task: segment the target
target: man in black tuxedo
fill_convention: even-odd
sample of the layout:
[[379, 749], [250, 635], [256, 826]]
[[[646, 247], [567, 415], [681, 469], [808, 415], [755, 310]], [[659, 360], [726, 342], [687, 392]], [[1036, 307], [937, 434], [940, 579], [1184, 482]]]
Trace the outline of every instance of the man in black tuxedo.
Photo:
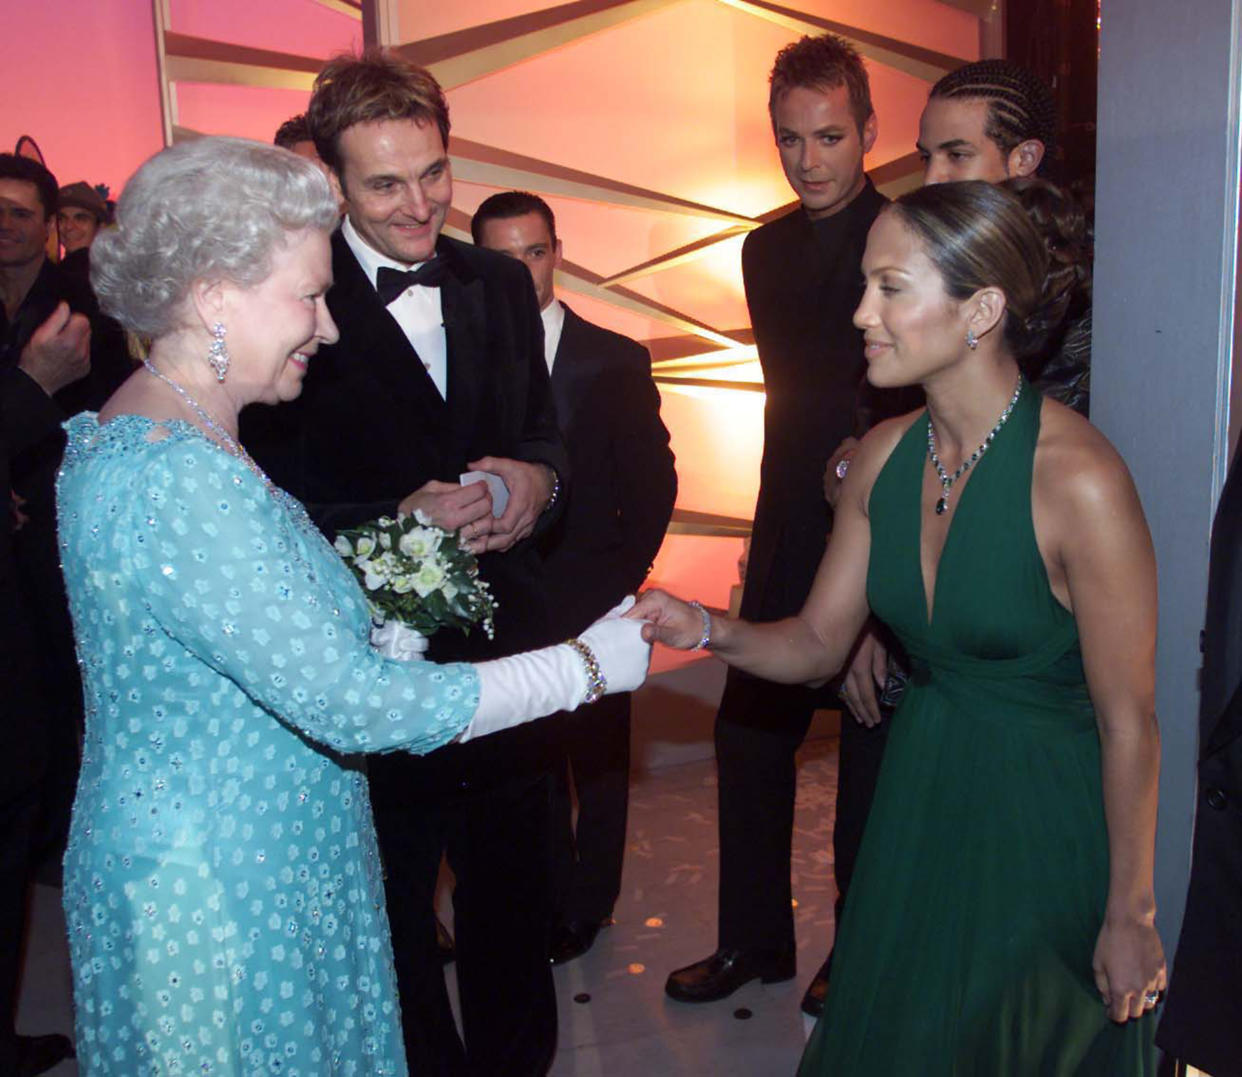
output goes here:
[[[555, 297], [552, 278], [562, 256], [553, 213], [545, 201], [527, 192], [511, 191], [493, 195], [481, 204], [471, 222], [474, 243], [524, 262], [532, 276], [544, 326], [544, 350], [559, 419], [575, 479], [563, 516], [542, 540], [551, 613], [559, 636], [574, 636], [642, 584], [662, 541], [674, 506], [677, 483], [668, 432], [659, 416], [659, 395], [652, 380], [649, 353], [636, 342], [585, 321]], [[565, 757], [555, 772], [556, 921], [550, 952], [553, 964], [575, 959], [590, 948], [601, 926], [609, 920], [621, 886], [629, 784], [630, 694], [607, 696], [587, 711], [558, 715], [553, 733]], [[577, 829], [571, 823], [570, 773], [578, 805]]]
[[[249, 418], [242, 436], [277, 480], [307, 502], [326, 534], [382, 513], [422, 511], [440, 526], [460, 531], [480, 556], [480, 569], [498, 600], [495, 640], [442, 633], [431, 642], [432, 658], [477, 660], [548, 644], [555, 638], [546, 616], [540, 561], [531, 536], [554, 520], [567, 470], [543, 358], [541, 321], [529, 273], [512, 260], [439, 235], [452, 198], [447, 103], [432, 75], [386, 52], [332, 60], [319, 75], [307, 113], [311, 133], [348, 212], [333, 240], [334, 285], [326, 298], [341, 340], [317, 353], [297, 404]], [[550, 923], [550, 773], [540, 734], [518, 729], [416, 758], [396, 753], [368, 761], [382, 855], [410, 1072], [425, 1074], [545, 1074], [555, 1051], [556, 1007], [547, 951]], [[442, 852], [457, 876], [454, 897], [458, 980], [464, 1039], [458, 1037], [441, 969], [433, 901]], [[496, 516], [486, 484], [458, 482], [471, 469], [500, 476], [508, 490], [508, 505]]]
[[[853, 46], [831, 34], [793, 42], [778, 54], [771, 75], [769, 107], [783, 170], [801, 205], [749, 234], [742, 249], [743, 278], [766, 389], [764, 454], [740, 615], [763, 622], [796, 614], [805, 600], [825, 548], [832, 518], [823, 493], [824, 466], [839, 443], [854, 432], [861, 392], [868, 392], [861, 336], [851, 320], [862, 293], [860, 264], [869, 228], [885, 203], [862, 169], [877, 132], [866, 70]], [[796, 975], [790, 868], [796, 777], [795, 755], [817, 707], [835, 705], [827, 691], [775, 684], [730, 669], [715, 724], [721, 863], [718, 948], [711, 956], [670, 974], [665, 991], [679, 1001], [704, 1002], [724, 998], [750, 980], [783, 981]], [[848, 720], [842, 721], [833, 867], [839, 894], [846, 891], [874, 787], [886, 731]], [[809, 1013], [821, 1009], [828, 969], [825, 961], [802, 1002]], [[872, 416], [883, 417], [883, 400], [870, 401]]]
[[1187, 902], [1164, 1014], [1155, 1041], [1168, 1054], [1217, 1077], [1242, 1077], [1242, 464], [1235, 454], [1216, 513], [1212, 534], [1200, 706], [1198, 789], [1192, 865]]

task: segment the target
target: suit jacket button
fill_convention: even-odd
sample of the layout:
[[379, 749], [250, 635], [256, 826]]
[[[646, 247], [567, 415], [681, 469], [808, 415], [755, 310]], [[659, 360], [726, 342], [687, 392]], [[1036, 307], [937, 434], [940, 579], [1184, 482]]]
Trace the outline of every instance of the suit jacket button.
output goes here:
[[1228, 806], [1228, 797], [1224, 790], [1217, 787], [1208, 787], [1205, 792], [1205, 798], [1208, 805], [1215, 810], [1222, 811]]

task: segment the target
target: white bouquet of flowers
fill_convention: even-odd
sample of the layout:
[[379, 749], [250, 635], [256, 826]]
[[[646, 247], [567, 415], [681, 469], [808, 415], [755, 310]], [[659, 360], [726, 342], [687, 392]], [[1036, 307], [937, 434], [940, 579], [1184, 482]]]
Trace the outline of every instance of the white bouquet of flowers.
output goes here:
[[467, 633], [478, 624], [493, 639], [495, 601], [486, 582], [479, 578], [477, 560], [456, 534], [432, 524], [421, 512], [410, 516], [384, 517], [338, 533], [334, 547], [359, 580], [367, 596], [374, 619], [372, 642], [391, 658], [417, 658], [426, 650], [427, 638], [443, 627], [453, 627]]

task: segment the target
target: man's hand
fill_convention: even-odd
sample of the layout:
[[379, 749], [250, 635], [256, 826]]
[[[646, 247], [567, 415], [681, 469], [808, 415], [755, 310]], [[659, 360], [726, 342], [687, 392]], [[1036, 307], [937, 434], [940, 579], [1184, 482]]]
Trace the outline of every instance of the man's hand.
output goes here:
[[493, 524], [491, 495], [485, 482], [480, 481], [464, 485], [458, 485], [432, 480], [407, 496], [398, 505], [398, 512], [406, 516], [420, 510], [434, 525], [450, 531], [460, 531], [462, 539], [473, 553], [480, 553], [487, 549], [486, 540], [492, 529]]
[[[824, 496], [830, 507], [835, 509], [843, 481], [843, 475], [859, 444], [857, 439], [850, 437], [843, 440], [828, 460], [823, 478]], [[842, 473], [837, 473], [840, 466]]]
[[503, 480], [509, 492], [509, 500], [503, 515], [493, 521], [483, 549], [489, 551], [505, 551], [531, 534], [538, 519], [551, 498], [555, 480], [554, 472], [546, 465], [490, 456], [468, 463], [470, 469], [495, 474]]
[[860, 636], [838, 694], [840, 698], [858, 722], [869, 727], [878, 726], [882, 720], [877, 689], [882, 689], [887, 676], [887, 649], [872, 629], [868, 626]]
[[60, 302], [54, 311], [34, 332], [21, 353], [18, 366], [50, 396], [66, 386], [86, 376], [90, 370], [90, 325], [85, 315], [73, 313], [65, 302]]

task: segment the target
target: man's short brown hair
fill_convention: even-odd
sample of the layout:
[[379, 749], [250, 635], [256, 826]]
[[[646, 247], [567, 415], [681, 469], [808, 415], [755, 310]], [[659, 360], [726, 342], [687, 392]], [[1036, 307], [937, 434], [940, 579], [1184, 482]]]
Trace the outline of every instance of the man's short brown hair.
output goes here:
[[392, 120], [414, 120], [421, 123], [435, 122], [447, 149], [449, 130], [448, 106], [440, 85], [428, 71], [387, 50], [372, 47], [359, 56], [345, 55], [330, 60], [316, 78], [306, 117], [319, 158], [341, 178], [343, 168], [339, 147], [340, 135], [356, 124]]
[[775, 107], [790, 90], [798, 87], [826, 91], [843, 85], [847, 87], [851, 111], [860, 132], [873, 111], [868, 75], [858, 52], [847, 40], [831, 33], [813, 37], [805, 36], [781, 49], [774, 62], [770, 77], [769, 111], [775, 130]]

